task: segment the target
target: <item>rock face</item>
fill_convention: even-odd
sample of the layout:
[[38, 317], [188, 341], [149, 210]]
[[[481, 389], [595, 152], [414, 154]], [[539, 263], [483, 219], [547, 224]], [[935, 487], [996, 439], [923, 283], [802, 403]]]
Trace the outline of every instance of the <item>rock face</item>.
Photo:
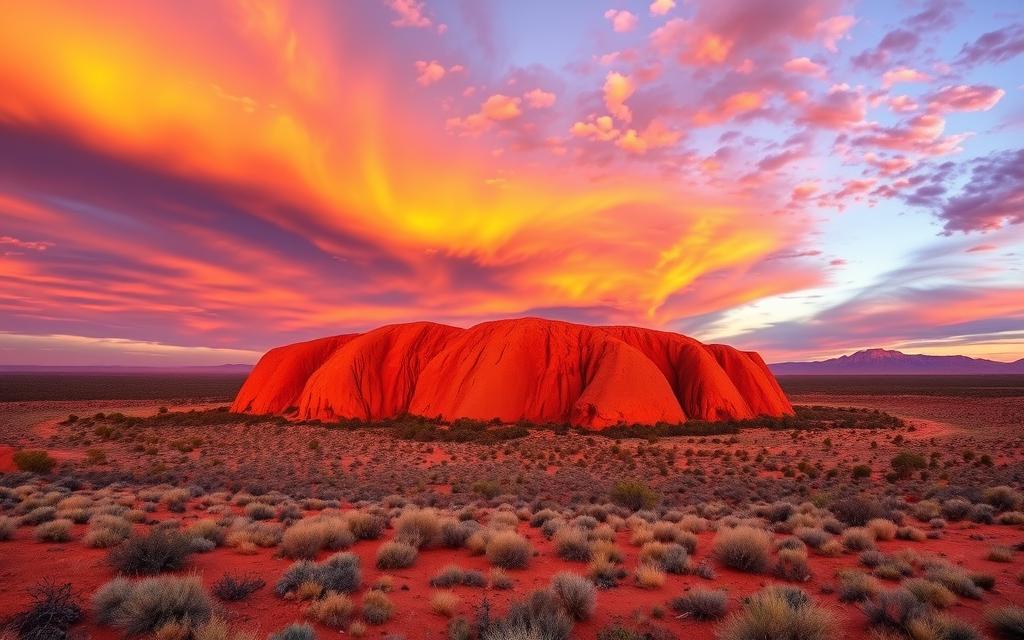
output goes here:
[[568, 423], [591, 430], [619, 424], [681, 423], [688, 418], [704, 420], [744, 419], [760, 415], [778, 416], [793, 414], [792, 407], [760, 356], [724, 345], [706, 345], [679, 334], [632, 327], [597, 327], [532, 318], [486, 322], [467, 329], [426, 322], [390, 325], [362, 334], [336, 336], [272, 349], [256, 365], [231, 407], [232, 411], [255, 413], [290, 413], [301, 419], [382, 419], [407, 413], [434, 418]]

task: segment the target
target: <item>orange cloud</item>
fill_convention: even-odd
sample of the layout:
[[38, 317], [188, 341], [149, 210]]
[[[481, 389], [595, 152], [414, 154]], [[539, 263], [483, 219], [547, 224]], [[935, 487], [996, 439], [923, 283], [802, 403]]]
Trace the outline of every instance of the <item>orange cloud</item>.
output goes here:
[[694, 123], [701, 126], [721, 123], [730, 120], [738, 115], [759, 109], [764, 104], [765, 98], [764, 94], [758, 91], [745, 91], [731, 95], [713, 109], [703, 109], [697, 112], [694, 117]]
[[628, 123], [632, 117], [631, 111], [624, 101], [634, 93], [635, 87], [630, 77], [617, 72], [608, 72], [603, 88], [605, 104], [611, 114], [620, 120]]
[[523, 97], [529, 107], [537, 109], [552, 107], [556, 100], [556, 95], [550, 92], [546, 92], [540, 89], [533, 89], [524, 94]]

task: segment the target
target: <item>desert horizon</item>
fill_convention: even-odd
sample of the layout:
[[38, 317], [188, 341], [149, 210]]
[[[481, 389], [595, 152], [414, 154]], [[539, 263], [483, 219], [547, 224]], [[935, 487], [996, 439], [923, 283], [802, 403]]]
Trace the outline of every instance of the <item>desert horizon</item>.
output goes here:
[[42, 0], [2, 3], [0, 25], [0, 640], [998, 640], [1024, 640], [1024, 8], [1019, 0], [517, 0]]

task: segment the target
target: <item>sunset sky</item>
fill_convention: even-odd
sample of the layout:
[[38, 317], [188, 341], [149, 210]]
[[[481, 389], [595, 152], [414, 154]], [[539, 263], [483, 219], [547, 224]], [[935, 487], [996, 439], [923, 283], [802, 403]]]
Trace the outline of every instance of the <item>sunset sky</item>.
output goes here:
[[613, 2], [438, 0], [90, 2], [6, 2], [0, 22], [0, 364], [208, 364], [254, 361], [269, 346], [405, 321], [430, 320], [463, 326], [490, 319], [531, 315], [597, 324], [632, 324], [670, 330], [762, 352], [768, 361], [823, 358], [871, 346], [1012, 360], [1024, 357], [1024, 8], [1020, 0], [844, 2], [840, 0], [620, 0]]

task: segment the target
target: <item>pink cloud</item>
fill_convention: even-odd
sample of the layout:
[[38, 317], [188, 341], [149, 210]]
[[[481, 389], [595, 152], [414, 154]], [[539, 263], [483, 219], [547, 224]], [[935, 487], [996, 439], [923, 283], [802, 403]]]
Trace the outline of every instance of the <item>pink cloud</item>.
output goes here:
[[11, 236], [0, 236], [0, 245], [7, 246], [12, 246], [21, 249], [36, 251], [44, 251], [54, 246], [52, 242], [38, 241], [24, 241]]
[[890, 70], [884, 73], [882, 79], [882, 87], [889, 88], [896, 84], [907, 83], [922, 83], [930, 81], [930, 76], [924, 73], [908, 67], [899, 67]]
[[890, 98], [888, 101], [889, 108], [894, 112], [899, 113], [909, 113], [917, 110], [919, 105], [910, 97], [906, 95], [901, 95]]
[[910, 168], [914, 166], [914, 162], [904, 156], [900, 155], [892, 157], [882, 157], [872, 152], [870, 152], [865, 155], [865, 161], [870, 165], [878, 169], [885, 175], [894, 175], [902, 173]]
[[610, 9], [604, 13], [604, 17], [610, 21], [615, 32], [627, 32], [631, 31], [637, 26], [638, 20], [637, 16], [629, 11]]
[[751, 112], [761, 108], [765, 101], [765, 95], [758, 91], [743, 91], [731, 95], [712, 109], [701, 109], [694, 117], [694, 123], [700, 125], [718, 124], [729, 120], [739, 115]]
[[848, 37], [847, 34], [852, 27], [856, 24], [856, 18], [852, 16], [835, 16], [819, 22], [816, 26], [816, 31], [821, 39], [825, 48], [834, 53], [838, 50], [837, 44], [841, 40]]
[[523, 98], [528, 106], [535, 109], [551, 107], [556, 101], [556, 95], [550, 92], [546, 92], [540, 89], [534, 89], [524, 94]]
[[406, 27], [425, 28], [431, 26], [432, 22], [425, 14], [424, 7], [424, 3], [420, 0], [388, 0], [388, 6], [399, 16], [392, 23], [393, 26], [400, 27]]
[[654, 0], [649, 6], [650, 15], [661, 16], [665, 15], [676, 6], [675, 0]]
[[797, 118], [799, 122], [822, 128], [841, 130], [860, 124], [864, 121], [867, 106], [864, 96], [858, 91], [852, 90], [843, 84], [831, 88], [827, 95], [817, 101], [808, 101], [803, 107], [802, 113]]
[[1004, 90], [985, 85], [958, 85], [956, 86], [946, 86], [928, 97], [929, 107], [932, 111], [959, 111], [963, 112], [980, 111], [987, 111], [996, 105], [1005, 94]]
[[825, 77], [827, 72], [825, 67], [813, 61], [806, 57], [794, 58], [788, 61], [783, 65], [783, 69], [793, 73], [815, 77]]
[[676, 17], [666, 23], [651, 34], [651, 43], [664, 54], [675, 52], [679, 61], [688, 64], [698, 66], [708, 66], [720, 64], [725, 61], [733, 47], [733, 41], [711, 31], [702, 29], [693, 22]]
[[874, 125], [867, 134], [854, 140], [854, 144], [918, 153], [924, 155], [937, 156], [946, 155], [960, 150], [960, 144], [967, 138], [969, 134], [959, 134], [944, 136], [945, 120], [940, 116], [933, 114], [922, 114], [896, 126], [888, 127]]
[[437, 60], [425, 61], [420, 60], [415, 62], [415, 67], [418, 74], [416, 82], [423, 86], [428, 86], [441, 80], [446, 75], [446, 70]]

